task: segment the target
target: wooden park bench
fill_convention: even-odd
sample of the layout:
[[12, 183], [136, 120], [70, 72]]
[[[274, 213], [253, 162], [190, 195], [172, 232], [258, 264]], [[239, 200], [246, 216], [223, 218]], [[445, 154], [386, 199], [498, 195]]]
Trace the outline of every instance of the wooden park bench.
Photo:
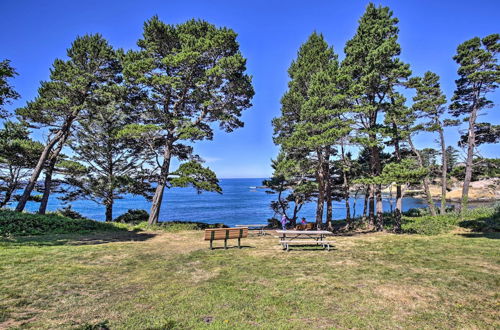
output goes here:
[[205, 235], [204, 239], [210, 241], [210, 249], [213, 249], [213, 240], [224, 240], [224, 249], [227, 249], [227, 239], [238, 239], [238, 248], [241, 248], [241, 238], [246, 238], [248, 235], [248, 230], [247, 226], [242, 228], [225, 228], [205, 229]]

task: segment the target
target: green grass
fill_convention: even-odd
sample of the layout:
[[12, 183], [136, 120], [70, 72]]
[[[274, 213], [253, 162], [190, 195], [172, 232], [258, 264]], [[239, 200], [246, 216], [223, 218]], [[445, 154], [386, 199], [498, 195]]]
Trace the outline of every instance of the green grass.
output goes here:
[[0, 245], [0, 327], [44, 329], [65, 328], [86, 329], [105, 325], [112, 329], [191, 329], [195, 328], [242, 329], [257, 327], [268, 329], [353, 328], [497, 328], [500, 324], [499, 306], [500, 268], [500, 233], [461, 232], [430, 236], [377, 233], [336, 237], [335, 249], [329, 252], [315, 249], [282, 251], [272, 236], [248, 238], [243, 241], [247, 248], [210, 251], [201, 231], [182, 231], [177, 233], [159, 232], [106, 232], [90, 234], [42, 236], [4, 239]]

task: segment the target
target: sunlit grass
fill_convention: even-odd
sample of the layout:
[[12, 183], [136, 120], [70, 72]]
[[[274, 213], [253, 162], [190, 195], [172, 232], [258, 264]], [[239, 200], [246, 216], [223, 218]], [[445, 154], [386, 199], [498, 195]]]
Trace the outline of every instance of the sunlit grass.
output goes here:
[[371, 234], [334, 238], [337, 242], [333, 251], [295, 249], [290, 252], [282, 251], [272, 236], [245, 239], [246, 249], [208, 250], [201, 231], [186, 231], [178, 233], [105, 233], [90, 235], [64, 235], [3, 241], [0, 246], [0, 327], [50, 328], [75, 328], [105, 323], [111, 328], [200, 328], [208, 326], [219, 328], [285, 328], [296, 329], [329, 327], [416, 328], [482, 328], [499, 326], [500, 234], [465, 236], [459, 233], [434, 236]]

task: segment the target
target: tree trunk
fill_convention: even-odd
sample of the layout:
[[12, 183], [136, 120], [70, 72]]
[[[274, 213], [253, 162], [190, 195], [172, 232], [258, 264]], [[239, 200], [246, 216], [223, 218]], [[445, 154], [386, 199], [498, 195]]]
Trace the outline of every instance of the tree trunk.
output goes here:
[[[376, 221], [375, 225], [378, 231], [381, 231], [383, 228], [383, 214], [382, 193], [382, 189], [381, 184], [374, 184], [374, 191], [376, 202]], [[371, 156], [372, 164], [372, 175], [376, 177], [380, 175], [381, 171], [381, 167], [380, 156], [378, 147], [371, 147], [372, 158]]]
[[442, 187], [441, 196], [440, 214], [445, 214], [446, 210], [446, 204], [447, 182], [447, 165], [446, 148], [443, 130], [441, 126], [439, 130], [441, 148], [442, 156], [442, 172], [441, 185]]
[[163, 196], [166, 185], [169, 172], [170, 163], [172, 154], [171, 155], [173, 142], [169, 140], [166, 144], [163, 157], [163, 162], [160, 173], [160, 178], [157, 186], [155, 192], [154, 196], [152, 200], [152, 204], [148, 221], [150, 225], [158, 223], [160, 210]]
[[370, 185], [367, 185], [365, 191], [364, 198], [363, 213], [362, 217], [363, 221], [365, 221], [367, 216], [368, 207], [368, 203], [370, 191]]
[[316, 214], [316, 226], [319, 230], [320, 229], [322, 225], [323, 212], [324, 206], [324, 185], [323, 156], [321, 151], [317, 151], [318, 159], [317, 179], [318, 185], [318, 196]]
[[69, 134], [64, 134], [61, 138], [56, 149], [52, 153], [49, 158], [48, 164], [46, 170], [45, 168], [45, 173], [44, 190], [38, 213], [41, 214], [45, 214], [48, 202], [49, 197], [51, 192], [52, 178], [53, 172], [57, 161], [57, 157], [58, 157], [67, 139]]
[[326, 215], [326, 223], [328, 230], [332, 230], [333, 229], [332, 222], [333, 214], [332, 197], [331, 180], [330, 176], [329, 159], [329, 150], [325, 152], [325, 159], [323, 168], [324, 170], [325, 190], [326, 208], [327, 206]]
[[65, 122], [56, 134], [47, 144], [42, 152], [42, 153], [26, 187], [17, 205], [15, 210], [19, 212], [23, 211], [29, 198], [44, 167], [52, 149], [56, 143], [66, 135], [70, 136], [69, 135], [72, 124], [74, 120], [78, 114], [78, 112], [73, 112], [66, 120]]
[[401, 232], [401, 226], [402, 222], [401, 218], [402, 212], [402, 192], [401, 185], [397, 185], [396, 188], [396, 200], [395, 219], [395, 224], [394, 231], [397, 232]]
[[370, 185], [369, 194], [369, 224], [371, 227], [375, 227], [375, 206], [374, 193], [374, 189], [375, 185], [373, 184]]
[[341, 154], [343, 166], [342, 172], [343, 174], [343, 186], [345, 203], [346, 211], [346, 216], [347, 228], [350, 229], [352, 224], [351, 223], [351, 219], [349, 199], [349, 181], [347, 173], [347, 169], [346, 169], [348, 165], [345, 157], [344, 146], [344, 142], [345, 141], [341, 140]]
[[48, 166], [45, 171], [44, 189], [43, 193], [38, 212], [40, 214], [45, 214], [47, 206], [51, 188], [52, 180], [52, 176], [55, 165], [55, 161], [51, 160], [50, 164]]
[[[396, 192], [396, 207], [394, 215], [395, 217], [395, 225], [394, 232], [401, 232], [401, 222], [402, 222], [401, 218], [402, 210], [402, 193], [401, 184], [397, 181]], [[396, 158], [398, 163], [401, 163], [401, 158], [399, 133], [398, 128], [395, 122], [393, 120], [393, 131], [395, 132], [394, 141], [394, 145]], [[392, 182], [391, 184], [391, 190], [392, 188]], [[392, 195], [392, 189], [391, 192]]]
[[113, 200], [111, 197], [111, 199], [107, 201], [105, 206], [106, 208], [106, 222], [112, 222], [113, 220]]
[[[427, 204], [432, 216], [436, 216], [436, 212], [429, 186], [429, 180], [427, 175], [426, 175], [423, 180], [424, 192], [425, 192]], [[423, 160], [421, 155], [420, 153], [415, 147], [412, 141], [411, 136], [408, 136], [408, 142], [413, 152], [416, 156], [418, 161], [421, 168], [424, 168]]]
[[468, 199], [469, 187], [471, 181], [472, 175], [474, 150], [476, 141], [475, 130], [474, 131], [477, 114], [477, 110], [475, 105], [469, 118], [468, 139], [467, 143], [468, 143], [467, 157], [466, 161], [465, 176], [462, 191], [462, 197], [461, 201], [460, 210], [462, 214], [467, 210], [468, 203]]

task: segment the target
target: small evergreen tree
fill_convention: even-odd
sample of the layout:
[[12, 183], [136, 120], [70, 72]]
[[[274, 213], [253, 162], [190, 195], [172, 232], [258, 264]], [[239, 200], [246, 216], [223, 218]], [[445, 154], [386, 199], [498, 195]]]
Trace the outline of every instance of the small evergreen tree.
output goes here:
[[[417, 91], [416, 95], [413, 99], [414, 103], [412, 107], [417, 113], [416, 117], [424, 121], [418, 127], [427, 132], [438, 132], [439, 136], [439, 142], [441, 150], [441, 198], [440, 213], [444, 214], [446, 210], [447, 174], [447, 168], [446, 145], [444, 135], [444, 129], [443, 116], [446, 110], [445, 106], [446, 102], [446, 97], [441, 91], [438, 74], [428, 71], [422, 77], [412, 78], [408, 86], [414, 87]], [[429, 207], [432, 213], [435, 214], [433, 201]], [[417, 155], [420, 160], [422, 158]], [[420, 166], [424, 166], [421, 162]]]
[[27, 178], [29, 178], [29, 173], [36, 164], [39, 154], [43, 148], [43, 145], [30, 139], [27, 127], [22, 123], [18, 123], [6, 121], [3, 129], [0, 129], [0, 208], [8, 205], [13, 199], [17, 199], [16, 191], [23, 187]]

